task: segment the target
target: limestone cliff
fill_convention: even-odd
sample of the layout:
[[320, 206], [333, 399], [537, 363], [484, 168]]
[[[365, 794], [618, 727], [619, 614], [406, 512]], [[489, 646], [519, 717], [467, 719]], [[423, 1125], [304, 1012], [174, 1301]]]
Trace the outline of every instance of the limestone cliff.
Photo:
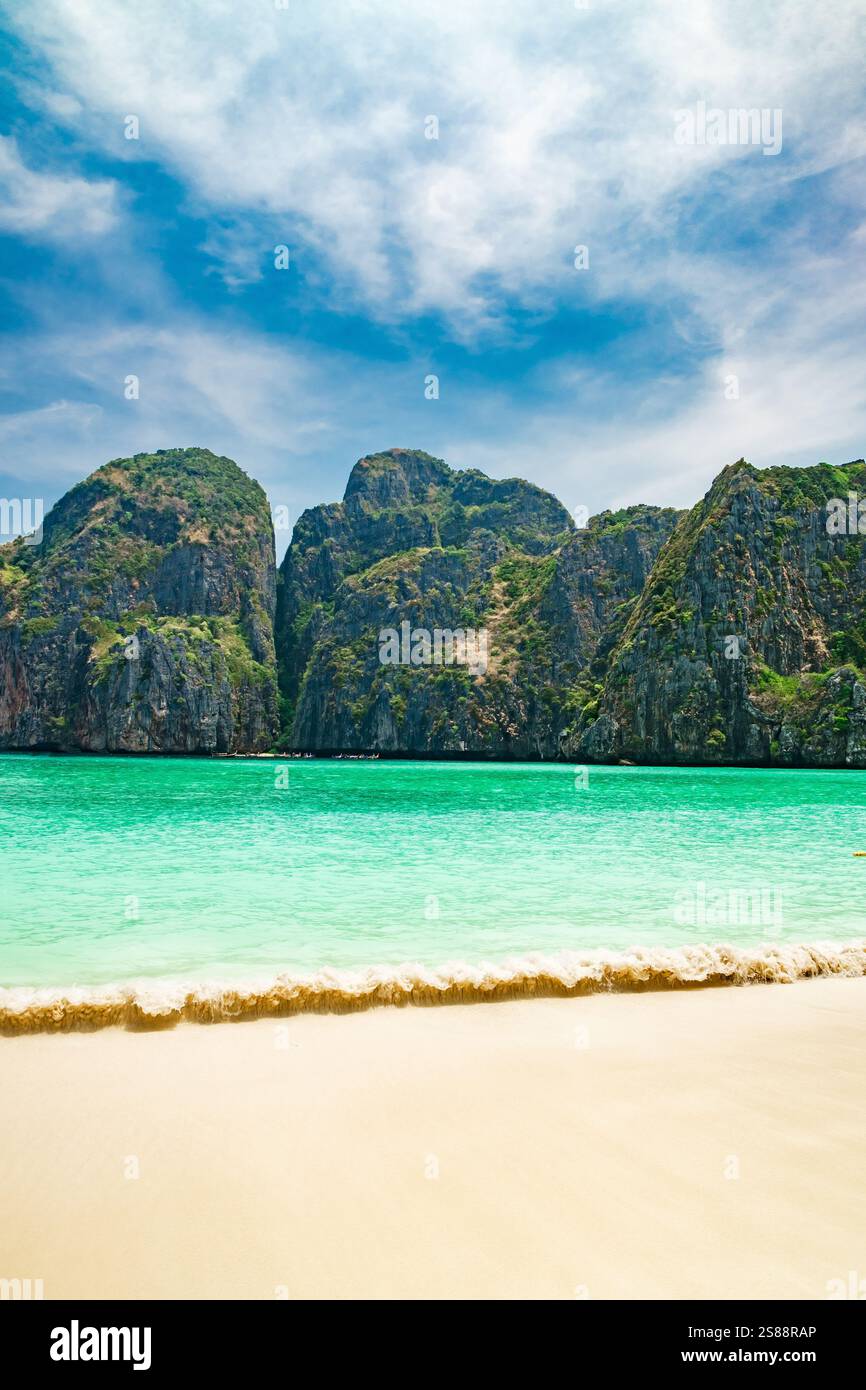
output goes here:
[[0, 748], [143, 752], [203, 752], [256, 751], [272, 747], [277, 731], [276, 675], [273, 638], [275, 571], [271, 519], [264, 491], [230, 460], [201, 449], [179, 449], [112, 461], [68, 492], [45, 518], [41, 540], [33, 545], [22, 539], [0, 547]]
[[[569, 513], [552, 495], [520, 479], [496, 481], [475, 470], [456, 472], [427, 454], [397, 449], [361, 459], [352, 471], [342, 503], [313, 508], [300, 518], [281, 571], [277, 632], [288, 746], [299, 750], [455, 754], [524, 758], [561, 756], [561, 737], [579, 708], [579, 683], [599, 651], [612, 644], [677, 516], [673, 511], [641, 507], [593, 519], [585, 531], [576, 531]], [[406, 626], [411, 633], [464, 632], [485, 635], [484, 670], [420, 651], [420, 660], [382, 664], [380, 635]]]
[[[856, 500], [866, 494], [866, 467], [862, 460], [840, 467], [756, 469], [742, 460], [723, 470], [708, 493], [681, 521], [660, 555], [611, 655], [596, 702], [584, 708], [565, 746], [578, 759], [678, 763], [762, 763], [766, 764], [866, 767], [866, 548], [856, 520]], [[849, 498], [855, 499], [849, 525]]]

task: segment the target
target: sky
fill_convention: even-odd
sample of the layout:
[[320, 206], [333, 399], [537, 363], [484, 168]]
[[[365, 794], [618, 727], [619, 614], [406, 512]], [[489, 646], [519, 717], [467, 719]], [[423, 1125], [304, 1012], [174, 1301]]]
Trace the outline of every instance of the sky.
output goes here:
[[[107, 459], [193, 444], [230, 456], [263, 484], [280, 516], [341, 497], [355, 459], [389, 447], [417, 448], [498, 477], [523, 476], [590, 513], [639, 501], [686, 507], [703, 494], [722, 467], [743, 456], [759, 466], [849, 461], [865, 454], [866, 8], [862, 0], [585, 0], [38, 0], [0, 4], [4, 77], [0, 86], [0, 496], [53, 500]], [[730, 110], [765, 112], [767, 139], [723, 141]]]

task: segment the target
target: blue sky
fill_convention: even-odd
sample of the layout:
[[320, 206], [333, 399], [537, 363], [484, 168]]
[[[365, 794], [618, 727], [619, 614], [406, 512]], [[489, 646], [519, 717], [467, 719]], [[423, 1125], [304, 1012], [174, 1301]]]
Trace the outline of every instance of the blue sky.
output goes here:
[[[866, 154], [863, 5], [731, 0], [545, 0], [379, 0], [375, 3], [237, 0], [43, 0], [3, 6], [5, 75], [0, 93], [0, 495], [54, 498], [105, 460], [139, 451], [196, 443], [233, 457], [289, 512], [341, 496], [350, 467], [361, 454], [396, 445], [424, 448], [456, 466], [524, 476], [593, 511], [637, 500], [689, 505], [723, 466], [744, 454], [758, 465], [847, 460], [864, 454], [866, 355], [863, 351]], [[767, 156], [759, 145], [684, 145], [675, 138], [679, 112], [706, 107], [781, 111], [782, 150]], [[289, 270], [274, 268], [275, 246], [289, 246]], [[427, 375], [439, 376], [439, 399], [424, 398]], [[139, 377], [139, 399], [124, 399], [127, 376]], [[588, 247], [589, 268], [574, 267], [575, 246]], [[126, 139], [127, 116], [138, 118], [138, 139]]]

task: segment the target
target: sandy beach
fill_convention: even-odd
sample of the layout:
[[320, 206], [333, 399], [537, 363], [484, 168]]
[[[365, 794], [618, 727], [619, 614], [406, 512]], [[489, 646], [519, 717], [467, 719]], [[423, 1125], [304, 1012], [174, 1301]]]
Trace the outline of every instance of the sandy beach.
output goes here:
[[378, 1008], [365, 1013], [207, 1026], [186, 1023], [166, 1032], [32, 1035], [0, 1039], [2, 1215], [0, 1277], [42, 1279], [45, 1297], [422, 1298], [825, 1298], [829, 1281], [866, 1269], [865, 1127], [866, 979], [821, 979], [799, 983], [428, 1008]]

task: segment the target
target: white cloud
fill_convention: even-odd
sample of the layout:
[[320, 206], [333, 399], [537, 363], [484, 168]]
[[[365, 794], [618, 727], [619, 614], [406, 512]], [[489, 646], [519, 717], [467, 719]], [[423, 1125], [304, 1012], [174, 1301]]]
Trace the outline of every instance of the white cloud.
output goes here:
[[[457, 467], [480, 466], [498, 477], [518, 473], [552, 489], [569, 505], [614, 506], [639, 500], [689, 505], [723, 465], [744, 454], [758, 464], [850, 458], [864, 451], [866, 376], [861, 349], [864, 285], [861, 231], [845, 235], [863, 198], [855, 160], [864, 154], [860, 0], [821, 9], [808, 0], [756, 7], [753, 0], [594, 0], [589, 10], [528, 0], [365, 0], [237, 6], [236, 0], [42, 0], [13, 21], [50, 65], [47, 108], [86, 142], [118, 159], [156, 161], [183, 182], [191, 209], [208, 220], [202, 249], [233, 289], [260, 278], [278, 241], [291, 244], [295, 268], [312, 277], [338, 310], [366, 310], [396, 326], [418, 314], [441, 313], [471, 347], [524, 327], [501, 315], [503, 297], [531, 309], [543, 345], [547, 311], [608, 301], [667, 316], [661, 331], [637, 330], [619, 353], [549, 347], [541, 380], [527, 380], [525, 394], [487, 378], [443, 379], [441, 401], [424, 403], [420, 382], [436, 362], [357, 359], [178, 313], [153, 259], [105, 258], [100, 266], [115, 306], [134, 306], [137, 327], [119, 327], [109, 308], [76, 331], [50, 324], [23, 347], [19, 366], [57, 405], [17, 416], [5, 445], [15, 467], [83, 475], [109, 457], [188, 442], [230, 454], [296, 511], [340, 494], [356, 456], [395, 444], [427, 448]], [[15, 152], [11, 179], [20, 230], [36, 235], [117, 214], [113, 185], [24, 171]], [[675, 111], [701, 100], [722, 107], [782, 108], [783, 153], [768, 159], [758, 149], [675, 145]], [[655, 341], [667, 352], [674, 338], [686, 361], [652, 363]], [[124, 403], [121, 384], [129, 372], [141, 379], [140, 401]], [[572, 248], [589, 244], [591, 271], [572, 269]], [[740, 379], [740, 400], [726, 401], [722, 382], [732, 372]], [[122, 138], [127, 114], [140, 118], [140, 140]], [[439, 140], [424, 140], [425, 118], [439, 118]], [[736, 233], [753, 227], [754, 246], [738, 247]], [[81, 317], [67, 296], [57, 311]]]
[[[575, 292], [569, 274], [571, 246], [585, 241], [596, 254], [580, 293], [632, 297], [641, 282], [640, 254], [674, 228], [682, 199], [699, 200], [711, 177], [736, 169], [731, 212], [745, 218], [751, 201], [788, 180], [841, 164], [863, 152], [859, 0], [843, 0], [823, 9], [806, 0], [757, 9], [752, 0], [641, 0], [626, 7], [600, 0], [586, 11], [562, 2], [541, 8], [535, 0], [385, 0], [241, 7], [229, 0], [147, 0], [46, 0], [17, 17], [18, 28], [53, 64], [56, 85], [87, 105], [90, 137], [122, 156], [158, 159], [184, 180], [201, 206], [238, 217], [244, 238], [257, 236], [254, 213], [325, 258], [337, 295], [352, 294], [385, 318], [440, 310], [469, 333], [494, 319], [500, 291], [537, 305]], [[721, 106], [782, 108], [785, 140], [782, 156], [767, 160], [756, 148], [680, 148], [673, 141], [674, 111], [699, 99]], [[224, 237], [227, 276], [244, 279], [260, 252]], [[123, 143], [118, 131], [127, 112], [140, 118], [141, 141]], [[433, 113], [440, 119], [440, 139], [424, 140], [424, 119]], [[711, 250], [695, 258], [699, 266], [716, 260]]]
[[[198, 445], [232, 457], [296, 518], [305, 507], [342, 496], [348, 474], [357, 457], [376, 448], [415, 442], [425, 431], [411, 407], [423, 398], [423, 375], [418, 368], [398, 367], [384, 379], [380, 367], [337, 352], [319, 352], [187, 315], [165, 314], [159, 322], [119, 327], [97, 315], [75, 326], [52, 324], [16, 343], [17, 370], [24, 382], [43, 382], [54, 399], [44, 406], [0, 415], [0, 472], [48, 495], [61, 492], [109, 459], [157, 449]], [[125, 382], [132, 375], [138, 379], [138, 398], [126, 399]]]
[[633, 383], [617, 372], [566, 359], [545, 368], [551, 395], [547, 409], [527, 411], [502, 392], [497, 399], [493, 429], [489, 416], [450, 433], [443, 446], [451, 462], [470, 463], [496, 475], [514, 473], [544, 484], [571, 508], [581, 503], [594, 511], [640, 502], [691, 507], [724, 466], [744, 456], [757, 466], [809, 466], [821, 460], [838, 463], [863, 456], [866, 439], [866, 358], [857, 346], [866, 311], [866, 283], [841, 273], [837, 261], [809, 262], [801, 277], [807, 292], [776, 296], [770, 279], [762, 298], [758, 270], [753, 288], [760, 309], [742, 308], [748, 333], [729, 326], [722, 350], [708, 354], [702, 349], [679, 374], [643, 375]]
[[[54, 326], [18, 343], [18, 369], [27, 380], [44, 380], [58, 399], [45, 408], [7, 417], [0, 431], [5, 465], [12, 475], [38, 482], [62, 475], [63, 488], [109, 458], [171, 446], [199, 444], [233, 457], [296, 517], [304, 507], [341, 496], [351, 466], [361, 454], [396, 445], [425, 448], [458, 468], [479, 467], [496, 477], [520, 475], [552, 490], [569, 508], [583, 503], [593, 511], [640, 501], [688, 507], [697, 500], [723, 466], [744, 455], [759, 466], [840, 462], [862, 455], [866, 429], [866, 356], [853, 350], [866, 310], [866, 289], [839, 278], [837, 265], [830, 260], [808, 269], [809, 293], [778, 301], [768, 287], [757, 321], [713, 355], [698, 351], [677, 370], [630, 379], [617, 365], [570, 355], [547, 361], [521, 386], [480, 379], [470, 385], [444, 376], [440, 401], [425, 401], [422, 382], [430, 364], [417, 359], [389, 364], [235, 329], [227, 322], [173, 314], [160, 305], [159, 322], [122, 327], [97, 317], [81, 327]], [[139, 399], [124, 399], [124, 380], [132, 373], [140, 379]], [[726, 380], [736, 375], [739, 398], [726, 399]]]
[[99, 236], [112, 229], [118, 220], [116, 184], [109, 180], [90, 181], [71, 175], [38, 172], [28, 167], [22, 159], [14, 139], [0, 136], [0, 226], [4, 231], [38, 239], [65, 239], [76, 240], [82, 236]]

